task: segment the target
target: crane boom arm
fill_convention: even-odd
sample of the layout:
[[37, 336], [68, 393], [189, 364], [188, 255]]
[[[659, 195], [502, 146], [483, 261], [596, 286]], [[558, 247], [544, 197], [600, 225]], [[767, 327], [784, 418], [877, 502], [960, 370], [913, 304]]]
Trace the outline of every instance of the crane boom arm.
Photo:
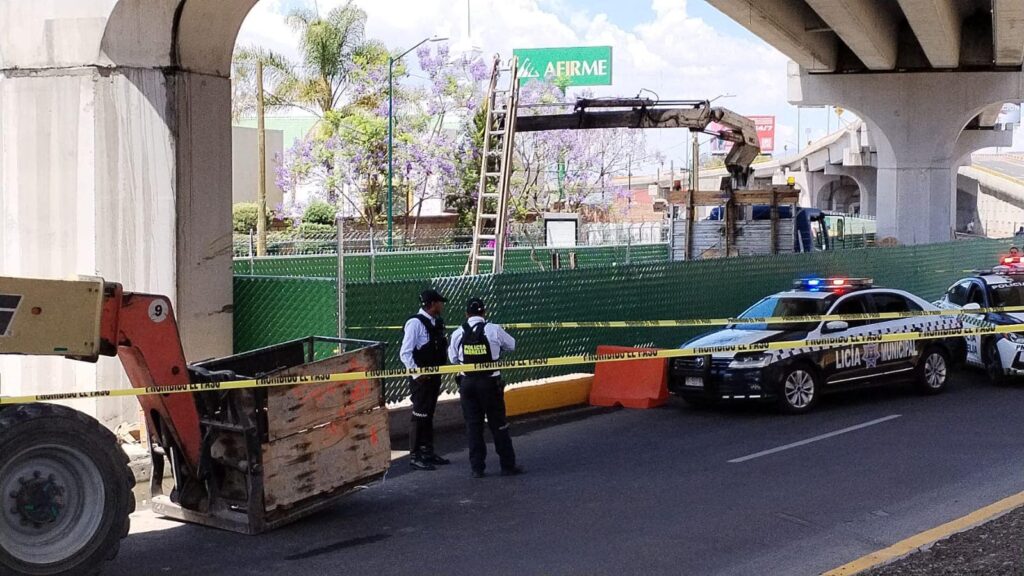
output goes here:
[[[724, 108], [712, 107], [708, 101], [681, 101], [662, 103], [643, 98], [614, 98], [610, 99], [579, 99], [572, 113], [516, 115], [516, 132], [533, 132], [537, 131], [622, 128], [641, 129], [666, 128], [681, 128], [712, 134], [734, 143], [725, 159], [725, 164], [737, 187], [745, 186], [750, 170], [750, 165], [760, 152], [759, 142], [754, 121]], [[721, 132], [709, 131], [709, 127], [713, 122], [725, 127]]]

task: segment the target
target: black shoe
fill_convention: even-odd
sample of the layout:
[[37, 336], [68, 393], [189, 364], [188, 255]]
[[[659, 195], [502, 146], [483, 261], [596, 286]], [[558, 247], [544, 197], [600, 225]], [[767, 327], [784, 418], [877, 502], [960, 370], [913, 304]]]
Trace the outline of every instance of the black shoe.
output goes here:
[[510, 468], [504, 468], [500, 471], [502, 476], [513, 476], [520, 475], [526, 473], [523, 467], [517, 465]]
[[420, 470], [437, 470], [433, 464], [419, 456], [417, 456], [410, 459], [410, 464], [412, 468]]
[[485, 476], [485, 472], [482, 470], [473, 470], [472, 473], [472, 477], [477, 479], [486, 477]]
[[440, 456], [433, 453], [422, 455], [421, 459], [424, 461], [434, 465], [448, 465], [451, 463], [450, 460]]

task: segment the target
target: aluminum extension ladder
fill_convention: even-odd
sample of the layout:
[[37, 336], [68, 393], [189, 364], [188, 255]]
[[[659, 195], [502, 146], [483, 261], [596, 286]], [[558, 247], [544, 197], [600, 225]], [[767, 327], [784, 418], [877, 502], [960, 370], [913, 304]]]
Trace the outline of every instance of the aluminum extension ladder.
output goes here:
[[[469, 257], [463, 274], [501, 273], [504, 265], [511, 179], [513, 168], [514, 142], [519, 94], [519, 75], [517, 58], [513, 55], [506, 68], [502, 68], [500, 58], [495, 58], [486, 100], [484, 135], [474, 234]], [[508, 89], [497, 89], [502, 75], [508, 75]], [[490, 268], [480, 265], [485, 262], [490, 262]]]

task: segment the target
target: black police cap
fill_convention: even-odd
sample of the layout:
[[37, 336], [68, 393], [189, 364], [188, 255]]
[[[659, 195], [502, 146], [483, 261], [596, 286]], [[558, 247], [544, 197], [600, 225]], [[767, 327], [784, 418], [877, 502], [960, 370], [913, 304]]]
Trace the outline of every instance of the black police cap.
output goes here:
[[468, 300], [467, 305], [467, 313], [472, 314], [481, 314], [485, 312], [485, 306], [484, 302], [481, 298], [475, 297]]
[[434, 289], [429, 289], [421, 292], [420, 297], [421, 304], [425, 306], [435, 302], [447, 302], [447, 299]]

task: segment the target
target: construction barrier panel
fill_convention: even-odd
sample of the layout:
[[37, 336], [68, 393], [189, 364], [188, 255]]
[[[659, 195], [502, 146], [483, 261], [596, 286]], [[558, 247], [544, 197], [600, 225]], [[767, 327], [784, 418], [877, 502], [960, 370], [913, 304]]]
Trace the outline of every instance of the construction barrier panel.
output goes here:
[[[646, 409], [657, 407], [666, 403], [668, 399], [667, 379], [668, 373], [668, 363], [666, 359], [655, 358], [648, 360], [639, 360], [611, 363], [599, 363], [595, 365], [594, 383], [591, 389], [589, 401], [591, 405], [610, 407], [620, 405], [627, 408]], [[655, 350], [603, 345], [597, 347], [597, 355], [602, 356], [625, 352], [658, 352]]]

